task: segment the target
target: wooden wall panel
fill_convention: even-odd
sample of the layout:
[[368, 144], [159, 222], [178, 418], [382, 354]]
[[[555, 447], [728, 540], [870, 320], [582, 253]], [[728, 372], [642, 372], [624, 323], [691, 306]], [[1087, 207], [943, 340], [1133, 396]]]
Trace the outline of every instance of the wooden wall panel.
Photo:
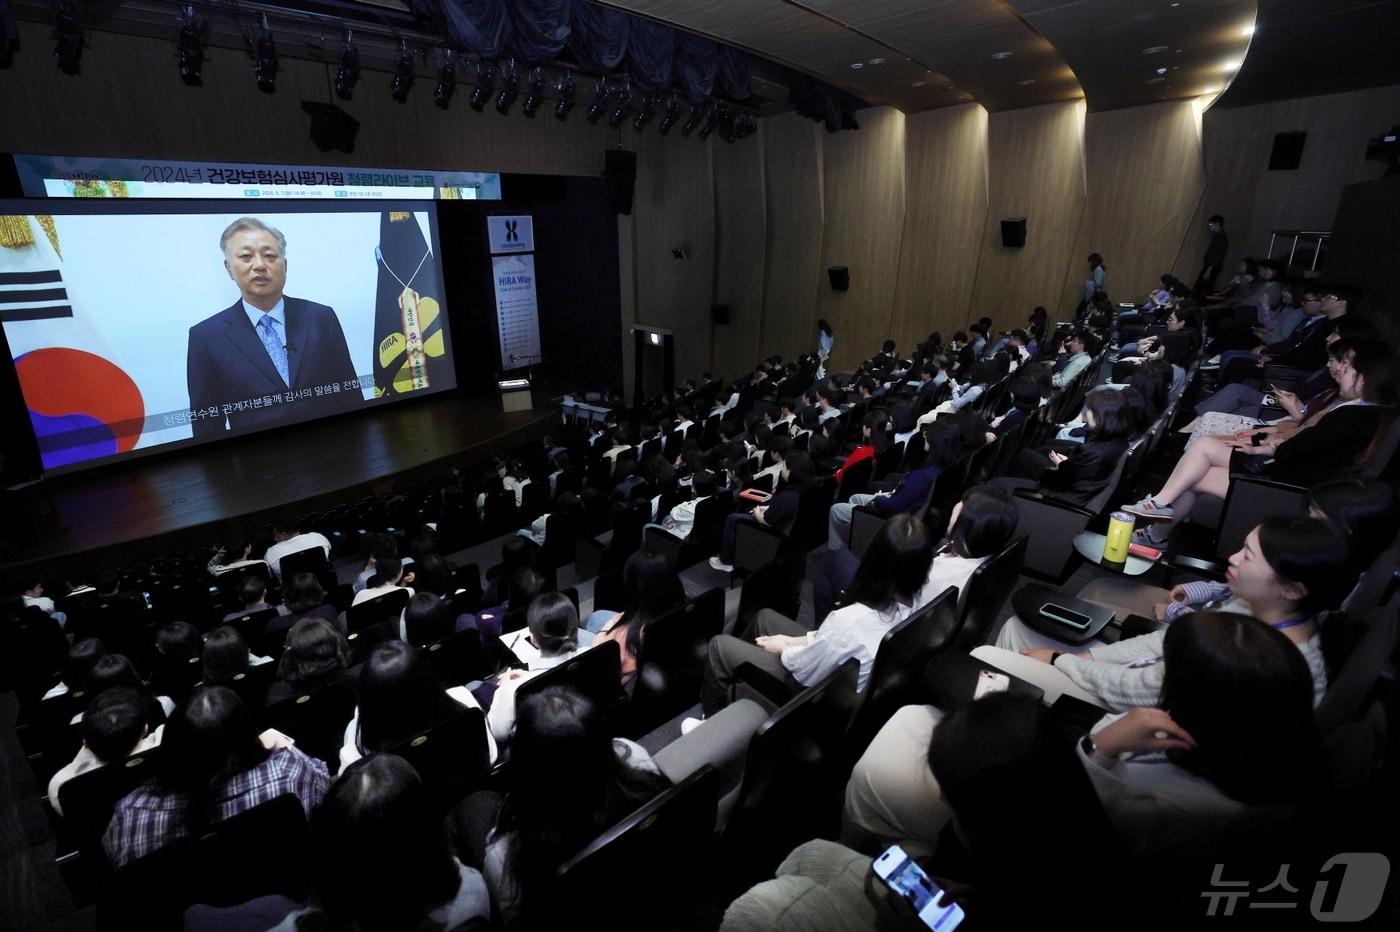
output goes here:
[[[989, 118], [988, 153], [989, 203], [969, 318], [990, 316], [999, 328], [1023, 324], [1032, 307], [1044, 304], [1050, 311], [1050, 320], [1065, 319], [1074, 306], [1062, 306], [1061, 287], [1071, 263], [1085, 198], [1083, 135], [1085, 108], [1082, 101], [991, 114]], [[1000, 219], [1021, 216], [1027, 217], [1028, 232], [1025, 248], [1014, 249], [1001, 246]]]
[[713, 288], [713, 303], [729, 305], [729, 324], [714, 326], [710, 368], [721, 365], [739, 370], [754, 366], [763, 354], [760, 340], [763, 312], [764, 261], [766, 238], [764, 148], [757, 138], [733, 144], [715, 143], [712, 136], [714, 177], [716, 255]]
[[1114, 301], [1139, 300], [1164, 272], [1171, 272], [1204, 188], [1204, 172], [1197, 109], [1190, 100], [1088, 114], [1086, 122], [1085, 164], [1088, 182], [1086, 204], [1060, 303], [1071, 307], [1081, 299], [1085, 268], [1082, 259], [1092, 252], [1102, 253], [1107, 266], [1107, 291]]
[[945, 336], [966, 325], [982, 246], [988, 206], [987, 165], [988, 112], [977, 104], [913, 114], [906, 119], [906, 209], [891, 335], [902, 346], [913, 347], [935, 329]]
[[763, 315], [758, 343], [767, 351], [791, 360], [799, 353], [816, 349], [817, 289], [826, 287], [821, 255], [823, 229], [823, 186], [821, 148], [825, 132], [819, 124], [793, 114], [761, 120], [761, 135], [764, 152], [766, 235]]
[[[1230, 239], [1229, 270], [1242, 256], [1266, 256], [1271, 232], [1276, 229], [1330, 229], [1344, 186], [1381, 177], [1384, 165], [1364, 160], [1366, 142], [1393, 126], [1400, 111], [1400, 85], [1229, 109], [1212, 108], [1204, 114], [1204, 146], [1207, 187], [1176, 269], [1179, 277], [1195, 276], [1207, 241], [1205, 218], [1214, 213], [1225, 215]], [[1268, 159], [1276, 132], [1306, 130], [1308, 135], [1298, 171], [1268, 171]]]
[[845, 265], [850, 269], [850, 291], [838, 292], [823, 284], [818, 287], [818, 315], [830, 321], [837, 338], [832, 360], [837, 369], [850, 367], [876, 350], [890, 330], [898, 272], [905, 206], [905, 115], [898, 111], [885, 107], [862, 110], [860, 114], [861, 130], [827, 135], [823, 140], [823, 186], [824, 220], [822, 266]]
[[403, 105], [390, 99], [387, 73], [365, 71], [353, 100], [335, 102], [362, 123], [353, 154], [318, 152], [309, 139], [309, 118], [300, 108], [301, 99], [329, 100], [331, 72], [324, 65], [283, 57], [275, 94], [258, 92], [248, 56], [225, 48], [208, 49], [202, 88], [188, 88], [177, 79], [173, 42], [92, 31], [80, 76], [60, 75], [48, 51], [48, 28], [23, 22], [20, 27], [24, 50], [0, 76], [0, 151], [75, 155], [299, 163], [595, 175], [601, 173], [604, 150], [619, 138], [619, 130], [586, 124], [579, 112], [564, 124], [547, 115], [525, 120], [516, 110], [504, 118], [490, 108], [479, 114], [468, 108], [464, 84], [447, 112], [433, 106], [433, 81], [420, 77]]
[[[634, 200], [636, 283], [636, 316], [639, 323], [671, 329], [675, 334], [675, 363], [677, 380], [683, 380], [710, 368], [710, 313], [715, 263], [714, 191], [711, 161], [714, 144], [725, 145], [714, 136], [705, 143], [644, 133], [634, 135], [639, 160]], [[674, 259], [671, 249], [679, 246], [687, 248], [688, 258]]]

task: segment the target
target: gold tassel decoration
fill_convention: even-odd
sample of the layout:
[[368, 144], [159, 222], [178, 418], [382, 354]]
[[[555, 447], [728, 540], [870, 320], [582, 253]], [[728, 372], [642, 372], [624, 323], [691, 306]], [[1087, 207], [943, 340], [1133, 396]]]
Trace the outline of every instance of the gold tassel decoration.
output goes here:
[[37, 215], [36, 219], [44, 231], [60, 260], [63, 258], [58, 235], [53, 217], [49, 215]]
[[410, 212], [396, 212], [389, 212], [389, 218], [391, 222], [401, 222], [410, 219], [412, 215]]
[[17, 248], [34, 245], [35, 239], [27, 216], [0, 216], [0, 247], [11, 248]]

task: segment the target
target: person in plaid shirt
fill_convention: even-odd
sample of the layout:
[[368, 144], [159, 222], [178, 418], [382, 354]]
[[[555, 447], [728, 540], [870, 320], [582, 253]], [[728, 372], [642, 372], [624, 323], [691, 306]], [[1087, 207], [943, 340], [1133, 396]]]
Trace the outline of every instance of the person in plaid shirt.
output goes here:
[[295, 794], [308, 814], [323, 798], [330, 784], [326, 765], [293, 747], [289, 739], [274, 730], [258, 735], [251, 712], [231, 689], [217, 686], [198, 689], [166, 724], [162, 746], [160, 775], [120, 800], [102, 842], [113, 868], [120, 867], [283, 794]]

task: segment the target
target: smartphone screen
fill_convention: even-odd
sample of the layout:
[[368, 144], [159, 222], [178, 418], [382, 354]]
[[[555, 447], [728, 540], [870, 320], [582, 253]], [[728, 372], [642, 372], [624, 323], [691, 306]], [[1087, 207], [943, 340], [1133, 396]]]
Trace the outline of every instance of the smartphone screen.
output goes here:
[[897, 844], [885, 850], [873, 863], [874, 872], [893, 890], [905, 899], [927, 928], [939, 932], [952, 932], [964, 919], [964, 911], [955, 902], [941, 907], [938, 902], [941, 890], [912, 859]]

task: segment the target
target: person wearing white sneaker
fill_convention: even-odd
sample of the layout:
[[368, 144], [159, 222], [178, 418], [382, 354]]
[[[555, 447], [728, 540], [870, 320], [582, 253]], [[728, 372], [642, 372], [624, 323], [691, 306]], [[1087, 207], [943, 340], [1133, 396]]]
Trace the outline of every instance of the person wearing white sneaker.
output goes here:
[[1225, 498], [1230, 488], [1231, 457], [1237, 449], [1253, 456], [1272, 458], [1258, 470], [1268, 478], [1310, 487], [1336, 475], [1340, 471], [1364, 465], [1377, 446], [1372, 440], [1393, 418], [1400, 395], [1400, 367], [1388, 345], [1377, 342], [1358, 345], [1349, 362], [1336, 367], [1339, 402], [1329, 407], [1305, 428], [1283, 440], [1255, 438], [1243, 440], [1203, 437], [1185, 451], [1160, 491], [1121, 510], [1152, 521], [1171, 521], [1190, 514], [1199, 493]]
[[861, 662], [857, 690], [864, 690], [882, 637], [894, 625], [908, 616], [926, 580], [933, 557], [933, 540], [921, 518], [902, 513], [886, 522], [868, 547], [853, 581], [846, 591], [845, 606], [830, 613], [817, 630], [810, 631], [772, 610], [761, 610], [755, 621], [756, 636], [752, 642], [730, 635], [718, 635], [709, 641], [709, 662], [700, 698], [706, 715], [713, 715], [731, 702], [738, 666], [748, 662], [794, 692], [819, 682], [852, 656]]

